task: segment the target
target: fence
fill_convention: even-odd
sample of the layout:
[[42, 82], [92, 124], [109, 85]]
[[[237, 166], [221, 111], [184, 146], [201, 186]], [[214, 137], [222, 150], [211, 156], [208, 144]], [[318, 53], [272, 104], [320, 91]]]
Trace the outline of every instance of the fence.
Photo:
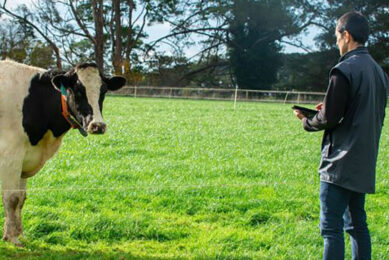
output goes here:
[[111, 93], [111, 95], [119, 95], [137, 97], [173, 98], [188, 99], [198, 99], [221, 100], [230, 100], [245, 101], [277, 102], [288, 103], [317, 103], [323, 100], [325, 93], [319, 92], [307, 92], [285, 91], [258, 90], [232, 89], [199, 88], [189, 88], [167, 87], [134, 86], [127, 86], [118, 91]]

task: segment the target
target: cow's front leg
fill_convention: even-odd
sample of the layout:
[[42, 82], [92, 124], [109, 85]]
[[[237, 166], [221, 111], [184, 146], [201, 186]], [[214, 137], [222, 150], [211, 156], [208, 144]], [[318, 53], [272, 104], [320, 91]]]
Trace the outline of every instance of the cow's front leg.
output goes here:
[[5, 211], [5, 216], [4, 229], [3, 240], [8, 241], [18, 246], [22, 246], [18, 238], [18, 232], [17, 225], [18, 221], [16, 213], [16, 209], [18, 205], [19, 201], [19, 194], [14, 193], [7, 190], [3, 192], [3, 203]]
[[21, 206], [23, 202], [22, 199], [26, 191], [21, 191], [20, 188], [21, 177], [20, 169], [17, 171], [5, 171], [7, 174], [3, 172], [1, 173], [2, 181], [3, 204], [4, 206], [5, 216], [4, 229], [3, 240], [8, 241], [18, 246], [22, 246], [22, 245], [18, 238], [20, 233], [21, 225], [20, 211], [19, 214], [17, 209], [20, 204]]
[[18, 203], [16, 209], [15, 216], [16, 214], [16, 233], [17, 237], [18, 237], [23, 234], [22, 215], [22, 210], [24, 203], [26, 199], [26, 187], [27, 179], [23, 178], [21, 178], [20, 183], [20, 187]]

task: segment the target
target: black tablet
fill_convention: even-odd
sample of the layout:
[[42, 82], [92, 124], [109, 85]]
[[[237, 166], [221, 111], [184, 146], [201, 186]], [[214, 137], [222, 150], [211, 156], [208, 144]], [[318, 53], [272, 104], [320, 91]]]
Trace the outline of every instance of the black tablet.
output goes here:
[[319, 111], [311, 109], [295, 105], [292, 108], [292, 109], [301, 111], [302, 114], [308, 118], [310, 118], [314, 117], [317, 113]]

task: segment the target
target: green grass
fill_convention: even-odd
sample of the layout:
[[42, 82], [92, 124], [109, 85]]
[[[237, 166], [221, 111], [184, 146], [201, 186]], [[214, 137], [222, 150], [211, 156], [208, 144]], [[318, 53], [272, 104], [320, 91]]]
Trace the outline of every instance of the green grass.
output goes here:
[[[253, 103], [239, 103], [235, 112], [231, 102], [148, 99], [109, 97], [105, 103], [105, 115], [109, 131], [103, 136], [90, 136], [84, 139], [76, 130], [67, 135], [59, 152], [28, 184], [28, 197], [24, 209], [25, 248], [20, 249], [0, 241], [0, 259], [230, 259], [321, 259], [322, 243], [319, 228], [319, 181], [317, 170], [320, 158], [321, 133], [304, 133], [299, 121], [293, 116], [290, 105]], [[367, 209], [373, 245], [373, 259], [384, 259], [388, 256], [389, 186], [387, 175], [389, 167], [389, 122], [387, 118], [383, 132], [377, 171], [377, 194], [367, 196]], [[349, 245], [347, 244], [347, 259], [351, 259]], [[1, 226], [5, 216], [1, 210], [0, 218]]]

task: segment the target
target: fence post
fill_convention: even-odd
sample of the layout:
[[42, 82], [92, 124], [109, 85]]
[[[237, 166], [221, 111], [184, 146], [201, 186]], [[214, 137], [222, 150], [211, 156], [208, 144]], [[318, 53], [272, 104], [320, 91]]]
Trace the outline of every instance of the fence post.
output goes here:
[[298, 93], [297, 102], [299, 105], [300, 103], [300, 93]]
[[284, 103], [285, 105], [288, 97], [289, 92], [290, 91], [286, 92], [286, 95], [284, 101]]
[[234, 103], [234, 111], [236, 108], [237, 97], [238, 89], [238, 85], [236, 84], [235, 94]]
[[134, 92], [134, 98], [136, 98], [137, 94], [137, 85], [135, 85]]

